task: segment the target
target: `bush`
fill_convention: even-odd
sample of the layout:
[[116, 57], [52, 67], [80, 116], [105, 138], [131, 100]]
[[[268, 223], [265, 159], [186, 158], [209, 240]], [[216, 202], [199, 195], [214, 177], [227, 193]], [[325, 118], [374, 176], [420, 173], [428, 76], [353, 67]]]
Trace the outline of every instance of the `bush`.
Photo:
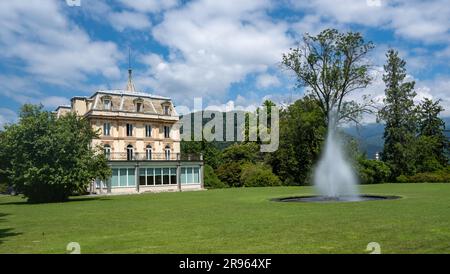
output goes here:
[[213, 169], [210, 165], [205, 165], [204, 168], [204, 185], [207, 189], [220, 188], [224, 188], [228, 186], [220, 180], [216, 174]]
[[228, 186], [231, 187], [239, 187], [243, 186], [243, 185], [240, 178], [241, 177], [242, 167], [242, 163], [236, 162], [232, 162], [228, 163], [225, 163], [219, 166], [217, 170], [217, 174], [218, 178]]
[[7, 184], [5, 183], [0, 183], [0, 194], [7, 194], [8, 192], [8, 188], [9, 188]]
[[358, 159], [358, 173], [361, 184], [375, 184], [384, 183], [388, 181], [391, 175], [391, 171], [388, 165], [381, 161], [365, 159]]
[[241, 176], [241, 181], [245, 187], [254, 187], [277, 186], [281, 186], [281, 180], [274, 174], [272, 172], [270, 167], [265, 165], [257, 164], [246, 164], [243, 169]]
[[396, 182], [401, 183], [450, 183], [450, 167], [448, 167], [432, 172], [423, 172], [417, 173], [413, 175], [408, 176], [406, 175], [401, 175], [396, 178]]
[[406, 176], [402, 175], [396, 178], [398, 182], [420, 183], [450, 183], [450, 168], [445, 168], [447, 169], [443, 169], [433, 172], [428, 172], [418, 173], [411, 176]]
[[409, 181], [409, 177], [405, 175], [401, 175], [397, 177], [396, 180], [397, 183], [408, 183]]

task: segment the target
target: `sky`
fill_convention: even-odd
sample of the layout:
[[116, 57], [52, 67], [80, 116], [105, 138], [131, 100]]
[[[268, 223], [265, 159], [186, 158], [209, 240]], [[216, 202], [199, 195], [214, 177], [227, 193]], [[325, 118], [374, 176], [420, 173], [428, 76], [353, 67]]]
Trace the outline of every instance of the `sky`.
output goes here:
[[374, 81], [367, 89], [356, 92], [350, 99], [360, 100], [365, 93], [378, 100], [383, 99], [384, 85], [381, 78], [387, 49], [396, 48], [407, 63], [408, 79], [416, 81], [417, 100], [424, 98], [441, 99], [445, 109], [444, 116], [450, 116], [450, 6], [447, 0], [420, 1], [416, 0], [317, 0], [307, 1], [281, 0], [230, 0], [226, 1], [208, 0], [189, 1], [181, 0], [2, 0], [0, 6], [0, 126], [16, 121], [20, 106], [25, 103], [43, 104], [46, 109], [52, 110], [59, 105], [68, 105], [72, 96], [89, 96], [99, 89], [125, 89], [129, 62], [128, 52], [131, 48], [131, 62], [136, 89], [153, 94], [171, 97], [176, 105], [193, 108], [194, 97], [203, 97], [203, 104], [221, 109], [233, 108], [252, 109], [268, 99], [285, 105], [304, 95], [305, 88], [296, 88], [294, 76], [280, 65], [282, 55], [297, 45], [304, 33], [316, 34], [327, 28], [335, 28], [341, 31], [360, 31], [366, 40], [374, 42], [376, 46], [369, 57], [374, 65], [373, 73]]

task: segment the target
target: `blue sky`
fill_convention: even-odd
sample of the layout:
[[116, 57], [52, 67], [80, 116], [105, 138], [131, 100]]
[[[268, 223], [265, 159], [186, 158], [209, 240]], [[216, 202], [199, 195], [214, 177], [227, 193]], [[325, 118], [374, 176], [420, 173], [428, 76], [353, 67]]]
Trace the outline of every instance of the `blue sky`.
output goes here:
[[88, 96], [96, 90], [108, 88], [116, 89], [125, 88], [128, 63], [128, 48], [132, 48], [132, 62], [136, 87], [141, 91], [172, 97], [177, 105], [192, 107], [194, 97], [202, 97], [205, 104], [223, 108], [232, 106], [251, 109], [267, 98], [280, 103], [288, 103], [302, 95], [304, 91], [293, 88], [295, 82], [290, 74], [280, 68], [281, 55], [296, 44], [303, 32], [316, 33], [331, 26], [343, 31], [360, 31], [377, 46], [370, 56], [375, 66], [375, 81], [368, 89], [355, 93], [351, 99], [359, 100], [362, 94], [369, 94], [378, 100], [382, 99], [384, 87], [381, 78], [385, 52], [390, 47], [396, 48], [407, 62], [409, 78], [416, 81], [417, 100], [426, 97], [443, 100], [446, 116], [450, 116], [450, 30], [450, 5], [444, 0], [426, 1], [408, 0], [319, 0], [307, 1], [233, 0], [227, 1], [205, 0], [193, 1], [161, 0], [80, 0], [81, 6], [69, 6], [66, 0], [18, 0], [0, 1], [0, 125], [15, 121], [21, 103], [42, 103], [49, 110], [61, 104], [67, 104], [72, 96]]

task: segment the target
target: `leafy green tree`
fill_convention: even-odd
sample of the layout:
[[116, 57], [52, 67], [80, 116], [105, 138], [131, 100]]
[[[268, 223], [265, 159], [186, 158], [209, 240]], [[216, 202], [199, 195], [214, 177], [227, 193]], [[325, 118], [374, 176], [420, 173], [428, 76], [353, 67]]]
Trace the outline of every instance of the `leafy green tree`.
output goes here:
[[216, 172], [220, 180], [225, 183], [230, 187], [241, 187], [244, 185], [243, 184], [240, 177], [241, 177], [242, 167], [245, 162], [228, 162], [219, 166]]
[[105, 180], [112, 174], [104, 155], [100, 152], [100, 148], [91, 148], [92, 139], [97, 137], [88, 121], [73, 114], [68, 114], [57, 119], [51, 112], [43, 111], [42, 106], [24, 105], [21, 110], [19, 123], [7, 127], [5, 131], [6, 137], [3, 143], [5, 145], [3, 153], [9, 154], [11, 163], [7, 170], [8, 176], [16, 191], [24, 195], [31, 202], [57, 202], [67, 200], [69, 196], [75, 192], [84, 192], [92, 181], [97, 178]]
[[382, 154], [382, 159], [390, 165], [393, 179], [402, 174], [410, 174], [414, 172], [414, 144], [416, 128], [416, 117], [414, 109], [414, 98], [416, 94], [414, 90], [415, 81], [405, 81], [406, 75], [406, 62], [399, 57], [397, 51], [391, 49], [386, 53], [387, 62], [384, 66], [385, 74], [382, 76], [386, 86], [385, 92], [386, 96], [383, 107], [378, 114], [378, 119], [385, 122], [384, 141], [384, 148]]
[[222, 152], [222, 156], [221, 165], [217, 168], [216, 172], [220, 180], [225, 183], [230, 187], [239, 187], [243, 186], [243, 182], [241, 180], [241, 173], [245, 164], [250, 163], [255, 163], [263, 159], [259, 156], [259, 146], [254, 142], [248, 142], [244, 143], [237, 143], [232, 145], [228, 147]]
[[8, 187], [8, 173], [11, 166], [11, 161], [9, 153], [7, 153], [6, 148], [5, 150], [7, 136], [6, 132], [2, 131], [0, 131], [0, 193], [4, 193], [7, 191]]
[[243, 166], [243, 169], [240, 178], [242, 183], [245, 187], [259, 187], [276, 186], [280, 186], [281, 182], [279, 178], [273, 173], [270, 167], [262, 164], [256, 164], [248, 163]]
[[181, 153], [190, 153], [203, 154], [203, 157], [205, 164], [210, 165], [215, 170], [221, 163], [221, 152], [214, 144], [214, 142], [208, 142], [204, 139], [201, 141], [187, 141], [181, 140]]
[[388, 182], [391, 176], [391, 172], [389, 166], [385, 163], [381, 161], [368, 159], [361, 155], [358, 160], [356, 165], [357, 169], [357, 173], [361, 184], [376, 184]]
[[296, 185], [308, 183], [308, 179], [312, 169], [319, 157], [326, 130], [324, 115], [316, 100], [312, 96], [307, 96], [297, 101], [281, 112], [280, 117], [280, 142], [279, 149], [275, 152], [267, 155], [266, 162], [272, 166], [274, 172], [285, 184], [292, 185]]
[[259, 158], [260, 160], [259, 153], [259, 146], [254, 142], [248, 142], [244, 143], [238, 143], [228, 147], [223, 151], [222, 156], [222, 163], [227, 164], [232, 162], [236, 162], [240, 163], [245, 162], [250, 162], [255, 163]]
[[[447, 158], [449, 142], [445, 134], [445, 123], [439, 116], [444, 109], [440, 104], [440, 100], [434, 101], [434, 103], [431, 99], [425, 98], [416, 109], [418, 124], [418, 142], [422, 144], [417, 145], [418, 150], [416, 154], [418, 162], [417, 163], [419, 172], [427, 172], [436, 170], [438, 166], [446, 166], [448, 163], [448, 156]], [[429, 149], [423, 149], [425, 144]], [[430, 162], [434, 162], [430, 168]], [[428, 151], [427, 155], [423, 154]]]
[[369, 73], [370, 64], [367, 61], [366, 56], [374, 47], [372, 42], [365, 42], [361, 34], [352, 32], [344, 33], [340, 33], [335, 29], [326, 29], [316, 36], [305, 34], [302, 42], [297, 48], [291, 49], [287, 54], [283, 54], [282, 64], [291, 71], [294, 72], [298, 81], [298, 86], [303, 87], [305, 86], [310, 88], [311, 95], [316, 99], [323, 114], [324, 119], [328, 119], [331, 113], [337, 114], [335, 122], [344, 121], [357, 121], [364, 112], [370, 111], [369, 106], [373, 103], [368, 100], [363, 103], [358, 103], [354, 101], [347, 101], [346, 97], [355, 90], [365, 88], [371, 83], [372, 79]]
[[220, 188], [224, 188], [228, 186], [220, 180], [214, 171], [214, 169], [210, 166], [206, 164], [205, 163], [204, 170], [204, 184], [207, 189]]

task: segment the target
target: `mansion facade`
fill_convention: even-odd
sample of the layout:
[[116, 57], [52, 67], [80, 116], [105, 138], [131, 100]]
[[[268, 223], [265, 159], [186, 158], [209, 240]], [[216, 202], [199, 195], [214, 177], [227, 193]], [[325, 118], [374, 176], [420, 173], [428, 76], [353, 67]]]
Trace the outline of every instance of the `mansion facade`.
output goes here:
[[92, 146], [101, 146], [113, 171], [110, 180], [93, 182], [89, 190], [92, 193], [132, 193], [170, 191], [199, 190], [203, 189], [203, 155], [181, 154], [180, 149], [180, 136], [179, 127], [175, 126], [180, 119], [170, 98], [135, 91], [130, 69], [127, 88], [123, 90], [99, 90], [89, 97], [72, 97], [70, 106], [58, 106], [55, 112], [58, 117], [69, 112], [73, 112], [88, 119], [94, 130], [99, 133], [99, 138], [93, 140]]

